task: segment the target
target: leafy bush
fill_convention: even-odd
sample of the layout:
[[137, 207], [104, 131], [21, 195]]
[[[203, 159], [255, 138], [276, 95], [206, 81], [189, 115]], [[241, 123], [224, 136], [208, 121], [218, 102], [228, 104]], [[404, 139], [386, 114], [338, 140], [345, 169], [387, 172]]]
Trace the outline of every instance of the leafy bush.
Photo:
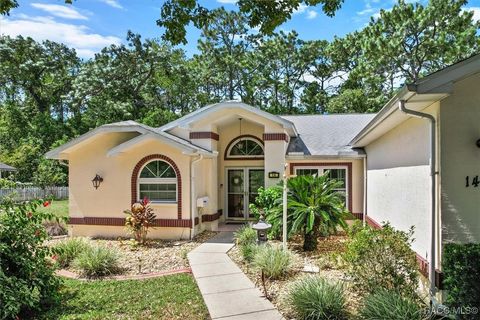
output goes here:
[[263, 210], [264, 216], [266, 222], [272, 225], [271, 229], [268, 230], [268, 236], [273, 239], [279, 239], [282, 233], [282, 186], [270, 186], [272, 187], [264, 188], [262, 187], [258, 189], [258, 194], [255, 200], [255, 204], [250, 204], [249, 207], [250, 211], [254, 214], [257, 219], [260, 217], [260, 210]]
[[235, 233], [235, 239], [244, 260], [251, 262], [255, 254], [257, 246], [257, 233], [250, 225], [246, 224], [239, 229]]
[[131, 210], [124, 211], [127, 216], [125, 224], [126, 228], [134, 235], [136, 241], [137, 241], [141, 244], [145, 244], [147, 236], [150, 226], [152, 226], [156, 218], [153, 210], [150, 206], [150, 202], [147, 198], [143, 198], [142, 202], [132, 204]]
[[311, 320], [336, 319], [346, 319], [346, 300], [343, 285], [336, 282], [331, 282], [319, 276], [310, 276], [294, 282], [291, 288], [287, 299], [299, 319]]
[[[445, 290], [447, 295], [445, 304], [453, 308], [467, 307], [480, 309], [480, 244], [455, 244], [446, 244], [444, 248], [443, 260], [444, 284]], [[469, 319], [466, 314], [464, 319]]]
[[413, 297], [416, 296], [416, 290], [418, 283], [418, 270], [415, 253], [411, 250], [410, 245], [412, 241], [413, 228], [406, 232], [396, 230], [387, 224], [381, 229], [375, 229], [367, 227], [355, 233], [347, 244], [344, 258], [348, 265], [347, 271], [352, 278], [357, 288], [362, 291], [370, 292], [374, 292], [381, 289], [393, 290], [401, 294]]
[[428, 314], [425, 314], [419, 305], [414, 301], [401, 295], [397, 292], [384, 290], [379, 290], [365, 298], [364, 304], [358, 315], [363, 319], [379, 319], [402, 320], [419, 320], [428, 318]]
[[42, 202], [38, 200], [22, 204], [16, 204], [9, 202], [3, 203], [0, 208], [0, 319], [20, 317], [23, 313], [34, 311], [46, 306], [58, 300], [58, 290], [60, 286], [60, 280], [54, 276], [54, 250], [44, 244], [48, 238], [48, 234], [42, 224], [43, 221], [54, 219], [53, 214], [35, 211]]
[[293, 262], [293, 254], [288, 250], [284, 250], [280, 247], [267, 245], [262, 245], [257, 248], [253, 261], [254, 266], [259, 270], [267, 277], [271, 279], [278, 279], [287, 274], [291, 270]]
[[114, 274], [120, 271], [118, 262], [119, 256], [116, 251], [106, 247], [102, 246], [92, 246], [81, 252], [73, 262], [74, 267], [80, 270], [84, 276], [89, 277], [97, 277], [109, 275]]
[[60, 267], [64, 268], [69, 266], [73, 261], [76, 258], [83, 252], [90, 249], [91, 245], [83, 238], [69, 238], [71, 239], [64, 240], [55, 245], [55, 249], [57, 253], [57, 262]]

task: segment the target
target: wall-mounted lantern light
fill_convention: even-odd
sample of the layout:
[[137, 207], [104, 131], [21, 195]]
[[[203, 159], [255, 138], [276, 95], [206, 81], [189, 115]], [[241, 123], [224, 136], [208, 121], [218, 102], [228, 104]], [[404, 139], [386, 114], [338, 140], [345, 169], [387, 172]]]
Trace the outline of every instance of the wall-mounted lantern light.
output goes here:
[[103, 178], [97, 174], [96, 175], [92, 180], [93, 187], [97, 190], [100, 185], [102, 181], [103, 183]]

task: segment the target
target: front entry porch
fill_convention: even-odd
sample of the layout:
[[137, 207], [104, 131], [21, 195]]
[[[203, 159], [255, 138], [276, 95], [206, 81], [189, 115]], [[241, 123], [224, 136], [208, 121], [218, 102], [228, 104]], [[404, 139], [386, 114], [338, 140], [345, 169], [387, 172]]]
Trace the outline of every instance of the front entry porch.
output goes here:
[[254, 215], [250, 212], [249, 207], [250, 203], [254, 203], [258, 193], [258, 189], [265, 186], [265, 175], [263, 167], [230, 167], [225, 169], [225, 175], [226, 179], [225, 184], [227, 186], [225, 191], [226, 215], [226, 221], [244, 221], [254, 219]]

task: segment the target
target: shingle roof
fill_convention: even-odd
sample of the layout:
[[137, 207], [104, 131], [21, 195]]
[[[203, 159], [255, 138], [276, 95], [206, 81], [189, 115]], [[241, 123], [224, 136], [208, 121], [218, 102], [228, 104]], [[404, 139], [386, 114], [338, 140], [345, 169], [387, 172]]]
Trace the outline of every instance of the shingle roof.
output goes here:
[[3, 171], [16, 171], [17, 169], [13, 167], [6, 164], [0, 162], [0, 170]]
[[368, 122], [371, 121], [375, 114], [332, 114], [328, 115], [311, 115], [281, 116], [281, 117], [294, 123], [299, 134], [299, 138], [292, 138], [287, 150], [287, 154], [291, 152], [302, 152], [306, 155], [331, 156], [353, 156], [365, 153], [362, 149], [352, 148], [348, 144]]

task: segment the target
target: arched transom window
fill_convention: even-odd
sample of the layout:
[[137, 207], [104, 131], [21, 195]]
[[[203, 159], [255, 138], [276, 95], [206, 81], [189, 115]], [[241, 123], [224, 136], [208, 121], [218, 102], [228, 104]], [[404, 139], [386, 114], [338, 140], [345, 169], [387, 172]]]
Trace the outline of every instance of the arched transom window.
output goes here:
[[264, 154], [263, 146], [259, 141], [251, 137], [240, 137], [233, 141], [232, 142], [227, 152], [228, 158], [263, 158]]
[[142, 168], [138, 181], [138, 194], [140, 200], [146, 197], [153, 202], [177, 202], [177, 179], [176, 174], [171, 165], [164, 161], [160, 160], [155, 160], [148, 163]]

